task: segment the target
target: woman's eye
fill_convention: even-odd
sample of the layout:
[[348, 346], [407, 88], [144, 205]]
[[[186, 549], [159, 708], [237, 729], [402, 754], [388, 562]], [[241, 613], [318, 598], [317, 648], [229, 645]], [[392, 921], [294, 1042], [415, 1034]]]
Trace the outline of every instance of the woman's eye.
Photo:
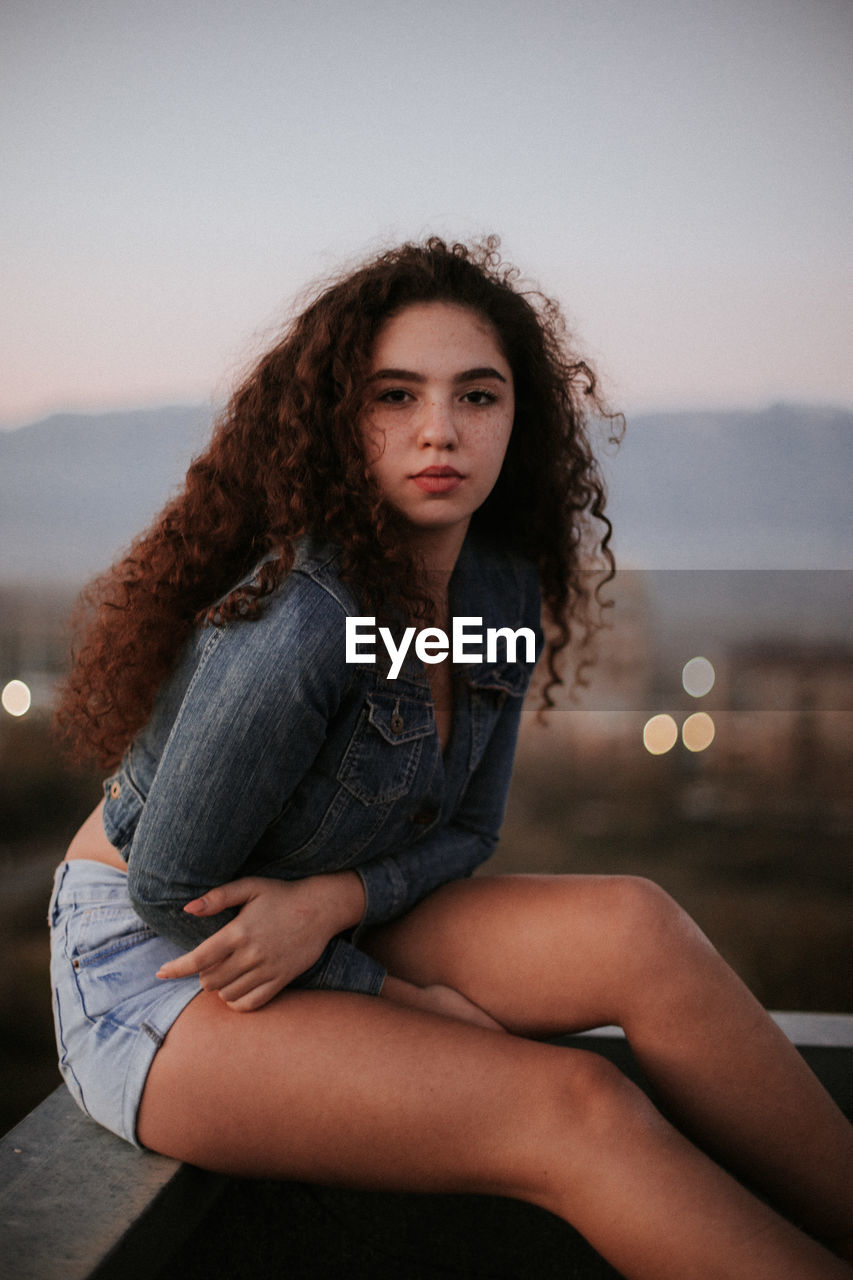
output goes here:
[[465, 394], [463, 399], [476, 405], [488, 405], [496, 402], [497, 396], [492, 392], [485, 389], [475, 389]]
[[379, 395], [379, 403], [400, 404], [405, 403], [410, 398], [410, 394], [405, 388], [392, 388]]

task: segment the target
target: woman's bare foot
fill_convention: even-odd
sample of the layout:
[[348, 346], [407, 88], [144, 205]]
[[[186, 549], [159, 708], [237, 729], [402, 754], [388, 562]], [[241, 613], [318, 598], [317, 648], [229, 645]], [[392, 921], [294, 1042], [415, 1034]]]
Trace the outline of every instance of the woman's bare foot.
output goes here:
[[459, 1019], [492, 1030], [505, 1032], [505, 1028], [487, 1013], [454, 988], [440, 984], [433, 984], [422, 987], [388, 975], [383, 985], [381, 996], [412, 1008], [420, 1009]]

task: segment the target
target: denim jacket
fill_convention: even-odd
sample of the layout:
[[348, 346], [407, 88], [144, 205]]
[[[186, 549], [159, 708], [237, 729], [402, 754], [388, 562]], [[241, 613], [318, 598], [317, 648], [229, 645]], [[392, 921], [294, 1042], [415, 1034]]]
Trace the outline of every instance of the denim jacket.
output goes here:
[[[183, 904], [215, 885], [250, 874], [290, 879], [354, 868], [363, 882], [366, 904], [362, 925], [389, 921], [445, 882], [469, 875], [494, 849], [503, 817], [523, 699], [532, 673], [522, 640], [514, 662], [498, 640], [499, 661], [484, 661], [454, 667], [454, 718], [446, 752], [441, 751], [426, 668], [411, 648], [396, 680], [389, 679], [390, 660], [377, 637], [374, 663], [345, 661], [345, 619], [362, 613], [356, 597], [339, 578], [337, 548], [306, 538], [299, 542], [293, 570], [271, 595], [259, 620], [207, 625], [192, 637], [158, 695], [151, 718], [129, 747], [118, 772], [105, 783], [104, 825], [109, 838], [127, 860], [129, 893], [139, 915], [158, 932], [189, 949], [220, 927], [234, 912], [203, 920], [183, 912]], [[451, 613], [483, 618], [483, 627], [531, 627], [541, 650], [540, 597], [535, 571], [527, 561], [478, 545], [469, 534], [451, 580]], [[350, 931], [333, 939], [299, 984], [378, 993], [386, 974], [382, 966], [357, 948]]]

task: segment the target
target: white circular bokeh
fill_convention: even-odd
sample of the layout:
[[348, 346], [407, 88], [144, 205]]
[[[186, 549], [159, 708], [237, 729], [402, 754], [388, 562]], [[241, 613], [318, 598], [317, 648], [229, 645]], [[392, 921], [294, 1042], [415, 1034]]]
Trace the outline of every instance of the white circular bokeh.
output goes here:
[[682, 683], [686, 692], [693, 697], [698, 698], [708, 693], [715, 683], [715, 669], [709, 660], [699, 655], [689, 660], [684, 666], [682, 672]]
[[4, 686], [0, 695], [0, 702], [7, 713], [15, 717], [23, 716], [29, 711], [32, 701], [31, 691], [25, 683], [18, 679], [13, 679]]

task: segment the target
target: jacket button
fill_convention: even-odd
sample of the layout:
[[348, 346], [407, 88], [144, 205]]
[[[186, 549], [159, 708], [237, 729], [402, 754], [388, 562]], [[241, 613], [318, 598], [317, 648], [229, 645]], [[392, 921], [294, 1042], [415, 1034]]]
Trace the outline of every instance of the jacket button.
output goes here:
[[110, 794], [111, 798], [116, 799], [121, 795], [121, 785], [118, 781], [114, 781], [110, 787]]
[[411, 819], [414, 824], [426, 826], [432, 824], [438, 816], [439, 811], [436, 805], [425, 804], [413, 814]]
[[404, 729], [404, 721], [402, 716], [397, 711], [390, 717], [390, 726], [392, 733], [399, 734]]

